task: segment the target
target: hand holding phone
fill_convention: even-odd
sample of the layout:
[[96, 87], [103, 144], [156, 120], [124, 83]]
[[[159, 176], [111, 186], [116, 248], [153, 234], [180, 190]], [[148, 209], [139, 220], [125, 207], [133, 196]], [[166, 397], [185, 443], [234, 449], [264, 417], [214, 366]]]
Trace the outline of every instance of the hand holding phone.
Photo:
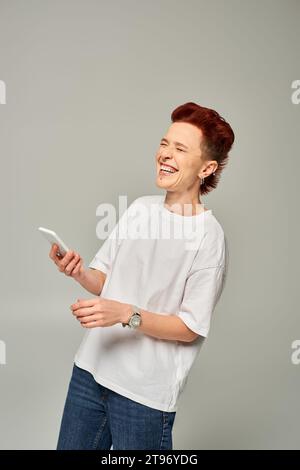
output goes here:
[[51, 248], [49, 254], [49, 256], [54, 262], [57, 266], [60, 272], [62, 272], [66, 275], [72, 277], [76, 280], [78, 280], [82, 274], [84, 270], [83, 265], [83, 261], [79, 254], [73, 250], [69, 250], [67, 246], [57, 234], [52, 230], [41, 227], [38, 229], [51, 244]]
[[78, 281], [84, 270], [83, 265], [83, 261], [79, 254], [72, 250], [67, 251], [63, 257], [57, 254], [58, 249], [58, 245], [54, 243], [51, 248], [50, 253], [49, 251], [49, 256], [54, 262], [57, 266], [60, 272], [62, 272], [66, 275], [72, 277]]

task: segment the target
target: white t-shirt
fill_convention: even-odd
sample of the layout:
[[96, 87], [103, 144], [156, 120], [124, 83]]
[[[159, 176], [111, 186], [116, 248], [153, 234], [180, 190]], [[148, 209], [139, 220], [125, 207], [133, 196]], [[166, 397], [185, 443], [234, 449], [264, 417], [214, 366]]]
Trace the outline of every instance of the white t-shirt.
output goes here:
[[89, 267], [100, 270], [107, 275], [100, 297], [132, 304], [154, 313], [179, 316], [189, 328], [200, 335], [192, 342], [158, 339], [118, 323], [112, 326], [87, 329], [84, 337], [74, 359], [76, 365], [90, 372], [98, 383], [132, 400], [156, 409], [170, 412], [177, 411], [179, 397], [184, 387], [191, 367], [210, 328], [212, 314], [223, 290], [226, 276], [228, 256], [226, 238], [220, 224], [209, 209], [195, 216], [184, 216], [172, 212], [164, 206], [165, 194], [138, 197], [126, 210], [89, 265]]

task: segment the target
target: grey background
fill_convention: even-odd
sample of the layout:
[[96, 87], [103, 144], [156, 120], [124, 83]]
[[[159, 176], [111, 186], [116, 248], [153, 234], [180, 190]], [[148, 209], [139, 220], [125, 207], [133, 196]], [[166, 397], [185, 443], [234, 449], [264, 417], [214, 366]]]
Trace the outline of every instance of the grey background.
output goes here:
[[70, 247], [80, 252], [87, 265], [102, 243], [96, 236], [96, 208], [102, 201], [117, 205], [119, 195], [128, 195], [128, 204], [141, 195], [163, 193], [155, 184], [154, 158], [160, 139], [170, 124], [170, 112], [179, 105], [191, 100], [215, 109], [230, 122], [237, 136], [229, 164], [217, 189], [201, 199], [221, 223], [229, 241], [230, 264], [226, 288], [215, 312], [210, 333], [190, 374], [174, 427], [174, 449], [260, 449], [299, 448], [299, 401], [300, 367], [291, 363], [291, 342], [300, 337], [300, 324], [295, 282], [299, 279], [298, 228], [299, 117], [300, 107], [291, 103], [291, 82], [299, 78], [299, 1], [188, 0], [184, 2], [162, 1], [29, 1], [0, 0], [0, 77], [7, 85], [7, 104], [0, 107], [1, 197], [1, 300], [0, 339], [6, 342], [7, 364], [0, 366], [0, 448], [5, 449], [55, 449], [73, 358], [84, 333], [68, 309], [78, 296], [92, 297], [72, 280], [59, 273], [48, 257], [48, 246], [36, 229], [41, 225], [55, 229]]

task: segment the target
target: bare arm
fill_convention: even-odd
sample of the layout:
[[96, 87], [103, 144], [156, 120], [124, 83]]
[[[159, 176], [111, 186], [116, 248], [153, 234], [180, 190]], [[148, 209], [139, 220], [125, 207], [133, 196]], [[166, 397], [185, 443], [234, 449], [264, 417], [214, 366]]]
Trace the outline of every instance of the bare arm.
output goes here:
[[[128, 323], [129, 319], [132, 314], [132, 308], [131, 304], [125, 303], [110, 299], [100, 297], [91, 299], [79, 300], [70, 306], [73, 314], [81, 324], [85, 328], [108, 327], [118, 323]], [[147, 335], [160, 339], [187, 342], [193, 342], [199, 335], [187, 327], [183, 321], [175, 314], [154, 313], [140, 308], [142, 320], [141, 324], [137, 329]]]
[[160, 339], [164, 339], [182, 341], [190, 342], [195, 340], [198, 336], [198, 334], [189, 329], [181, 319], [175, 315], [163, 315], [154, 313], [144, 310], [141, 311], [142, 319], [142, 323], [139, 328], [143, 333], [153, 336]]
[[[146, 334], [154, 337], [160, 339], [175, 340], [189, 342], [194, 341], [199, 335], [187, 327], [183, 321], [178, 316], [170, 314], [166, 315], [156, 313], [141, 309], [140, 311], [142, 320], [141, 324], [138, 328], [138, 330]], [[127, 323], [131, 315], [131, 308], [129, 305], [129, 309], [123, 308], [122, 322]]]
[[142, 322], [138, 329], [144, 333], [151, 336], [161, 339], [173, 340], [189, 342], [194, 341], [198, 336], [198, 334], [189, 329], [181, 319], [175, 315], [163, 315], [155, 313], [150, 312], [145, 310], [141, 310]]
[[92, 268], [86, 268], [88, 269], [83, 269], [78, 277], [76, 277], [76, 281], [84, 288], [89, 292], [95, 295], [100, 295], [106, 278], [106, 274], [99, 270]]

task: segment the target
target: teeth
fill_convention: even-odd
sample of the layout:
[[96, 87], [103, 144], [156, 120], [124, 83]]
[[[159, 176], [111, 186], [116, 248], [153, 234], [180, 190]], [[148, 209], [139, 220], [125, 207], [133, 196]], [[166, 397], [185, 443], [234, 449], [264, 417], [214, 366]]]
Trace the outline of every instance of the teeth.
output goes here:
[[178, 170], [174, 170], [168, 167], [166, 167], [162, 165], [161, 168], [161, 170], [166, 171], [172, 173], [174, 173]]

